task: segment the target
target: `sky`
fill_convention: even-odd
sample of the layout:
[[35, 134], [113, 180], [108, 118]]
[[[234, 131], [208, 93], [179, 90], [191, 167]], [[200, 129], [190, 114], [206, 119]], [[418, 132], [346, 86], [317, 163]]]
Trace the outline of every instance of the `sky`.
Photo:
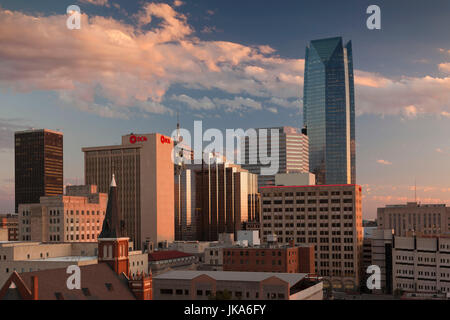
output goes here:
[[[381, 1], [349, 0], [288, 1], [220, 0], [175, 1], [65, 0], [39, 1], [0, 0], [0, 212], [12, 212], [14, 205], [14, 163], [13, 132], [30, 128], [45, 128], [64, 131], [64, 175], [66, 184], [84, 184], [82, 147], [119, 144], [122, 134], [159, 132], [170, 135], [176, 126], [176, 113], [180, 115], [181, 126], [192, 131], [194, 120], [203, 120], [203, 128], [231, 129], [276, 126], [301, 126], [305, 48], [311, 40], [339, 36], [352, 41], [355, 73], [357, 160], [357, 183], [363, 186], [363, 216], [367, 219], [375, 219], [377, 207], [414, 200], [414, 184], [417, 183], [417, 200], [423, 203], [450, 203], [450, 32], [450, 2], [446, 0], [421, 1], [411, 0]], [[66, 8], [73, 3], [81, 8], [81, 30], [68, 30]], [[374, 3], [381, 8], [381, 30], [368, 30], [366, 8]]]

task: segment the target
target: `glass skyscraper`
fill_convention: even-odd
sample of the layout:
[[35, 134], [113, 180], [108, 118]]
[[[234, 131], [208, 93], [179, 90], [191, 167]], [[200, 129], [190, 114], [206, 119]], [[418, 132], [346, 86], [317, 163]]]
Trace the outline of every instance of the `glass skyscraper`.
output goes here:
[[344, 47], [342, 37], [336, 37], [311, 41], [310, 45], [306, 48], [304, 86], [304, 124], [309, 140], [309, 161], [310, 171], [315, 174], [317, 184], [356, 184], [355, 151], [355, 119], [354, 82], [352, 52], [352, 46], [350, 40]]

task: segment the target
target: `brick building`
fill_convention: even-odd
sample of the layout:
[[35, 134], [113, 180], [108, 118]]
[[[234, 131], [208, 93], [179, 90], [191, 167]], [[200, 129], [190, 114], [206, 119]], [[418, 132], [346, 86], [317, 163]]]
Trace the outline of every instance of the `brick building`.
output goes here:
[[315, 274], [314, 253], [314, 245], [290, 246], [277, 246], [241, 247], [225, 248], [223, 251], [223, 271], [235, 271], [258, 272], [298, 273]]

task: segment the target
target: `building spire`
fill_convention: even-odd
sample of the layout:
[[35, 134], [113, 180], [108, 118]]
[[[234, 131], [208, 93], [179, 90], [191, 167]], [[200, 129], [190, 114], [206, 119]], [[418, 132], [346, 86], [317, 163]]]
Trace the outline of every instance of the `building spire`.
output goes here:
[[108, 199], [106, 214], [103, 222], [102, 231], [99, 237], [105, 239], [117, 238], [121, 237], [120, 226], [119, 213], [118, 204], [117, 187], [115, 179], [114, 174], [113, 174], [109, 192]]

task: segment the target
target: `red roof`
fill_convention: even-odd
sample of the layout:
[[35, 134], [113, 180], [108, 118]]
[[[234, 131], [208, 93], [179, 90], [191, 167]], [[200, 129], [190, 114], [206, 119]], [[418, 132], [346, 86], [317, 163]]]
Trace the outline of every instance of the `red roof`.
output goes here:
[[148, 254], [149, 261], [160, 261], [188, 257], [192, 257], [193, 255], [178, 251], [156, 251]]

